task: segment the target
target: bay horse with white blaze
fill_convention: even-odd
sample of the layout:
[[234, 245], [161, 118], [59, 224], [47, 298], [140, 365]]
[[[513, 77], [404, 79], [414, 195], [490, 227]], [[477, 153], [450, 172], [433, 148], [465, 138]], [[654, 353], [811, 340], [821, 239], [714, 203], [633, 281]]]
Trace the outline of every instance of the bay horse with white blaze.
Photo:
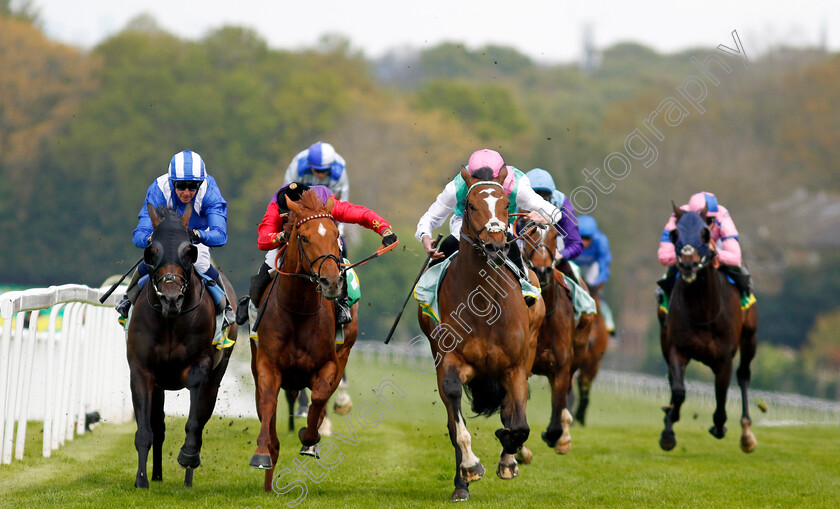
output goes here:
[[438, 392], [447, 410], [449, 436], [455, 451], [456, 465], [452, 501], [469, 499], [469, 483], [483, 478], [485, 469], [471, 448], [471, 439], [461, 408], [461, 400], [464, 386], [472, 400], [472, 409], [478, 414], [488, 416], [500, 410], [503, 427], [495, 432], [503, 447], [496, 473], [501, 479], [511, 479], [518, 475], [518, 466], [514, 456], [529, 436], [526, 414], [528, 391], [527, 378], [534, 360], [537, 331], [544, 315], [544, 306], [541, 299], [527, 308], [515, 275], [504, 265], [509, 245], [506, 236], [509, 201], [501, 186], [508, 173], [505, 167], [494, 180], [489, 169], [479, 169], [472, 175], [463, 168], [460, 174], [468, 186], [458, 254], [449, 267], [440, 285], [439, 295], [440, 325], [420, 311], [419, 320], [421, 328], [429, 339], [436, 367]]
[[668, 377], [671, 389], [671, 401], [665, 410], [665, 427], [659, 440], [662, 450], [671, 451], [677, 443], [672, 424], [680, 420], [680, 408], [685, 399], [684, 369], [692, 358], [709, 366], [715, 374], [716, 409], [709, 432], [719, 440], [726, 434], [726, 397], [732, 374], [734, 356], [740, 350], [740, 364], [736, 373], [741, 392], [742, 407], [741, 426], [741, 447], [744, 452], [752, 452], [757, 442], [750, 428], [748, 389], [751, 375], [750, 363], [756, 353], [758, 317], [757, 305], [753, 305], [746, 312], [741, 309], [739, 293], [735, 286], [728, 283], [726, 275], [716, 269], [715, 252], [710, 242], [711, 235], [706, 223], [706, 208], [699, 213], [684, 211], [673, 205], [677, 227], [670, 233], [670, 239], [675, 245], [679, 275], [670, 297], [670, 308], [667, 315], [661, 309], [659, 313], [662, 352], [668, 366]]
[[[172, 209], [147, 207], [154, 228], [149, 246], [144, 250], [144, 261], [149, 267], [149, 280], [139, 295], [129, 322], [127, 333], [127, 357], [130, 370], [130, 383], [137, 427], [135, 445], [138, 455], [138, 467], [134, 487], [149, 488], [146, 465], [149, 449], [153, 450], [153, 482], [162, 480], [162, 446], [165, 434], [164, 413], [164, 391], [188, 388], [190, 395], [189, 414], [185, 429], [187, 435], [176, 461], [186, 469], [185, 486], [192, 486], [193, 469], [199, 467], [203, 428], [213, 413], [219, 387], [233, 348], [219, 350], [213, 345], [216, 323], [214, 302], [193, 265], [197, 258], [197, 248], [190, 243], [187, 227], [193, 206], [188, 206], [182, 218]], [[229, 298], [235, 302], [233, 289], [226, 277], [220, 274]], [[228, 338], [236, 340], [237, 326], [233, 323], [227, 331]]]
[[272, 491], [273, 471], [279, 455], [279, 441], [276, 429], [276, 414], [279, 390], [283, 389], [292, 396], [305, 387], [311, 389], [311, 402], [305, 428], [300, 429], [301, 454], [318, 457], [319, 428], [325, 416], [327, 402], [341, 380], [350, 352], [358, 334], [357, 303], [351, 309], [352, 321], [344, 326], [344, 343], [337, 347], [335, 343], [336, 327], [333, 300], [341, 295], [344, 283], [338, 240], [338, 228], [331, 214], [335, 201], [331, 196], [325, 206], [313, 190], [303, 192], [299, 201], [286, 200], [290, 211], [289, 224], [293, 225], [285, 250], [278, 261], [278, 272], [260, 300], [266, 306], [258, 328], [258, 342], [251, 341], [252, 371], [255, 380], [257, 410], [261, 425], [256, 450], [250, 461], [251, 467], [265, 470], [264, 491]]
[[[559, 231], [552, 225], [525, 226], [520, 237], [524, 242], [523, 257], [535, 273], [539, 282], [546, 312], [539, 330], [537, 348], [532, 373], [545, 376], [549, 379], [552, 396], [552, 409], [549, 425], [540, 437], [559, 454], [567, 454], [571, 447], [570, 427], [572, 423], [571, 413], [565, 408], [574, 373], [582, 363], [587, 350], [589, 333], [593, 315], [582, 314], [575, 325], [575, 310], [565, 287], [560, 282], [563, 274], [554, 267], [554, 255], [558, 245]], [[531, 453], [523, 447], [522, 458], [527, 459]]]

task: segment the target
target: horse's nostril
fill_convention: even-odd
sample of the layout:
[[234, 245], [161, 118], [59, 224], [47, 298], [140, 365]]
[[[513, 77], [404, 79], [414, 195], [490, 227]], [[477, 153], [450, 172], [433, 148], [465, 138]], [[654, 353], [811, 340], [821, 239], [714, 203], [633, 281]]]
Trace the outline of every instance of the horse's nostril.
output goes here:
[[323, 286], [330, 286], [330, 282], [328, 278], [323, 277], [319, 279], [319, 283]]

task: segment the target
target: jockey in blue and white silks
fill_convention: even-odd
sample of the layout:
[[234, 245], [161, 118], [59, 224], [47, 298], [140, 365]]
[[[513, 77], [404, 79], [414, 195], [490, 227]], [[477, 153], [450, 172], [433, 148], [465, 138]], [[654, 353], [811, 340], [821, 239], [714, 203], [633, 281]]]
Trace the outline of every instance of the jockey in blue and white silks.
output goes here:
[[[284, 177], [284, 186], [295, 182], [314, 186], [318, 185], [328, 187], [338, 200], [349, 201], [349, 181], [346, 170], [346, 164], [344, 158], [336, 152], [331, 144], [319, 141], [297, 154], [291, 162]], [[338, 224], [340, 234], [344, 235], [344, 223]]]
[[[209, 286], [217, 305], [217, 311], [224, 310], [229, 323], [233, 323], [234, 317], [230, 303], [226, 303], [225, 295], [219, 280], [219, 272], [211, 263], [209, 247], [223, 246], [227, 241], [226, 223], [227, 219], [227, 205], [214, 179], [206, 173], [205, 163], [199, 154], [190, 150], [185, 150], [174, 155], [170, 161], [168, 172], [158, 177], [148, 188], [144, 202], [138, 214], [138, 223], [132, 235], [132, 241], [137, 247], [145, 249], [148, 245], [154, 228], [148, 213], [148, 206], [156, 207], [165, 206], [183, 214], [190, 203], [194, 207], [188, 224], [190, 239], [197, 247], [198, 256], [194, 266], [198, 271], [217, 284]], [[121, 302], [117, 304], [117, 309], [125, 319], [130, 306], [147, 280], [148, 268], [145, 263], [141, 263], [130, 284], [126, 295]]]
[[593, 295], [597, 292], [601, 300], [601, 314], [604, 318], [607, 329], [613, 336], [615, 332], [615, 326], [610, 307], [600, 293], [601, 287], [609, 280], [612, 257], [607, 236], [599, 230], [596, 220], [592, 216], [582, 215], [578, 217], [579, 222], [578, 226], [584, 248], [580, 255], [576, 258], [575, 263], [580, 267], [583, 278]]

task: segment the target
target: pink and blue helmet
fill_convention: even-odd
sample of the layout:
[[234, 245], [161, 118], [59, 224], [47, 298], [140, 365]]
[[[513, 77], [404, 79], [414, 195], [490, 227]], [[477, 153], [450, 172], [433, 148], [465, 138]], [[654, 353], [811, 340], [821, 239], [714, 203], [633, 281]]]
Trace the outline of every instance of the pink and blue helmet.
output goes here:
[[174, 155], [171, 159], [169, 166], [169, 178], [173, 181], [204, 181], [206, 177], [205, 163], [199, 154], [190, 150], [184, 150]]
[[707, 192], [700, 192], [691, 196], [691, 197], [688, 203], [688, 210], [699, 213], [705, 206], [707, 209], [706, 217], [717, 217], [719, 208], [717, 199], [714, 194]]

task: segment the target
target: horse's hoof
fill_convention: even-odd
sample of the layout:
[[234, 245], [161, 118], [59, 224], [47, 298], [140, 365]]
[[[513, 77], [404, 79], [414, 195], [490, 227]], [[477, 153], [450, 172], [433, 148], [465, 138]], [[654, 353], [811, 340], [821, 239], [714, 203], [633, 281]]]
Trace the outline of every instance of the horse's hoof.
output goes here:
[[317, 444], [310, 446], [302, 446], [299, 453], [301, 455], [314, 457], [316, 459], [320, 459], [320, 452]]
[[460, 477], [466, 482], [474, 482], [479, 480], [485, 475], [486, 471], [482, 464], [479, 462], [474, 465], [470, 467], [460, 466]]
[[146, 489], [150, 488], [149, 487], [149, 483], [147, 478], [145, 477], [140, 477], [138, 476], [135, 481], [135, 488]]
[[250, 461], [249, 466], [254, 468], [267, 470], [272, 468], [273, 464], [271, 459], [269, 455], [265, 454], [254, 454]]
[[338, 415], [347, 415], [350, 411], [352, 407], [352, 402], [347, 403], [349, 404], [344, 405], [340, 405], [336, 402], [334, 405], [334, 412]]
[[717, 426], [711, 426], [709, 429], [709, 433], [713, 436], [718, 439], [722, 439], [726, 436], [727, 429], [724, 425], [720, 428], [715, 427]]
[[518, 463], [525, 464], [530, 464], [533, 458], [533, 454], [531, 450], [523, 445], [520, 450], [516, 453], [515, 458]]
[[316, 437], [314, 441], [308, 442], [303, 439], [303, 435], [305, 432], [307, 428], [304, 427], [299, 429], [299, 433], [298, 434], [300, 442], [305, 446], [312, 446], [316, 444], [320, 441], [321, 437], [319, 433], [316, 433]]
[[464, 488], [456, 488], [453, 493], [450, 499], [450, 502], [459, 502], [469, 500], [470, 496], [468, 489]]
[[565, 441], [558, 440], [554, 448], [556, 453], [563, 455], [567, 454], [570, 450], [572, 445], [571, 440]]
[[514, 478], [519, 475], [519, 470], [517, 462], [514, 460], [512, 463], [508, 464], [499, 463], [497, 469], [497, 476], [501, 479], [506, 480], [510, 480]]
[[677, 443], [674, 432], [669, 432], [663, 431], [660, 439], [659, 444], [662, 450], [666, 451], [670, 451], [674, 449]]
[[548, 431], [544, 431], [541, 435], [542, 440], [551, 448], [554, 448], [556, 443], [557, 443], [558, 438], [553, 438], [549, 435]]
[[184, 468], [196, 468], [200, 466], [201, 462], [199, 453], [192, 454], [184, 452], [182, 448], [177, 458], [177, 461], [180, 466]]

